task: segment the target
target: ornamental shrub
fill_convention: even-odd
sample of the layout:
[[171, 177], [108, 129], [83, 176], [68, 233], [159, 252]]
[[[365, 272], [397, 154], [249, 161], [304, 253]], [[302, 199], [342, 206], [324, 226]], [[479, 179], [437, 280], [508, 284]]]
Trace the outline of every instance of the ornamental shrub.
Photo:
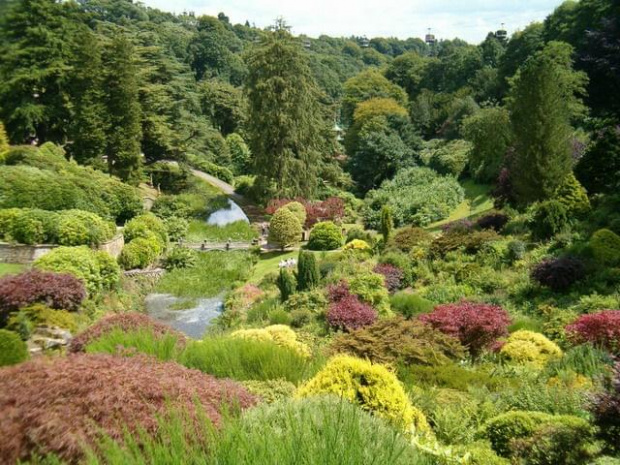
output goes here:
[[465, 232], [461, 229], [448, 230], [449, 231], [434, 239], [430, 247], [431, 254], [437, 257], [442, 257], [450, 252], [461, 249], [469, 254], [475, 254], [488, 244], [499, 240], [500, 236], [493, 230], [488, 230]]
[[300, 250], [298, 258], [297, 287], [297, 291], [304, 291], [311, 290], [319, 285], [320, 275], [315, 255], [311, 252]]
[[559, 185], [554, 194], [554, 198], [565, 206], [569, 216], [582, 216], [588, 212], [591, 208], [589, 199], [586, 191], [576, 178], [572, 171], [566, 178], [563, 183]]
[[283, 249], [298, 243], [301, 239], [302, 231], [302, 227], [297, 218], [290, 210], [281, 208], [275, 212], [275, 213], [271, 219], [269, 229], [269, 242], [279, 245]]
[[96, 293], [104, 289], [109, 289], [116, 285], [120, 278], [120, 270], [118, 266], [111, 256], [105, 252], [97, 252], [85, 246], [77, 247], [57, 247], [38, 259], [33, 263], [33, 267], [40, 270], [71, 274], [82, 281], [89, 293]]
[[510, 219], [510, 217], [504, 213], [495, 211], [497, 212], [488, 213], [479, 218], [476, 222], [477, 226], [482, 229], [492, 229], [498, 232], [507, 224]]
[[370, 245], [366, 241], [359, 239], [354, 239], [349, 242], [347, 242], [343, 248], [343, 250], [366, 251], [370, 251], [371, 249]]
[[345, 217], [345, 201], [339, 197], [330, 197], [323, 201], [310, 202], [303, 198], [289, 199], [274, 199], [270, 200], [265, 211], [268, 214], [272, 215], [279, 209], [293, 202], [301, 203], [304, 207], [306, 212], [306, 221], [302, 226], [309, 228], [320, 221], [338, 221]]
[[330, 221], [317, 223], [311, 231], [308, 245], [309, 250], [334, 250], [339, 248], [342, 246], [344, 239], [340, 227]]
[[458, 339], [469, 351], [471, 355], [475, 358], [485, 349], [490, 347], [497, 339], [508, 334], [507, 330], [510, 320], [508, 313], [500, 306], [481, 303], [476, 303], [463, 300], [459, 303], [439, 305], [430, 313], [421, 315], [419, 319], [432, 327]]
[[464, 357], [465, 351], [458, 340], [435, 329], [430, 329], [424, 324], [418, 321], [406, 320], [400, 316], [394, 318], [378, 320], [373, 324], [362, 329], [355, 330], [349, 333], [336, 338], [330, 346], [330, 350], [335, 353], [345, 353], [377, 363], [392, 364], [397, 362], [407, 365], [440, 365], [449, 363], [453, 360], [459, 360]]
[[546, 240], [568, 229], [570, 219], [565, 205], [557, 200], [550, 200], [533, 205], [531, 209], [531, 219], [528, 224], [532, 232], [533, 238], [537, 240]]
[[19, 312], [10, 317], [8, 323], [7, 328], [17, 332], [18, 333], [25, 319], [34, 327], [41, 326], [50, 326], [65, 329], [74, 334], [78, 327], [78, 323], [75, 313], [64, 310], [53, 309], [41, 304], [35, 304], [21, 308]]
[[304, 206], [300, 202], [294, 201], [284, 205], [282, 208], [288, 210], [293, 213], [301, 225], [305, 225], [306, 221], [306, 210]]
[[389, 293], [392, 294], [401, 288], [403, 280], [404, 275], [403, 271], [399, 268], [395, 266], [388, 264], [378, 264], [373, 268], [373, 272], [384, 276], [384, 284]]
[[532, 270], [530, 274], [532, 279], [541, 285], [546, 286], [557, 292], [563, 292], [569, 289], [575, 283], [585, 278], [585, 267], [582, 261], [575, 257], [565, 256], [567, 257], [553, 258], [546, 259], [536, 265]]
[[369, 231], [366, 231], [362, 228], [358, 226], [355, 226], [349, 229], [348, 229], [345, 240], [345, 245], [354, 240], [361, 240], [365, 242], [370, 245], [374, 243], [373, 233]]
[[324, 314], [328, 306], [328, 301], [323, 290], [319, 288], [311, 291], [301, 292], [296, 293], [289, 297], [289, 298], [285, 304], [285, 309], [290, 312], [294, 312], [298, 310], [306, 310], [315, 315], [320, 315]]
[[4, 126], [2, 122], [0, 122], [0, 155], [9, 150], [9, 140]]
[[16, 275], [10, 275], [0, 278], [0, 319], [7, 317], [10, 312], [16, 311], [23, 307], [29, 306], [36, 303], [40, 303], [52, 308], [76, 311], [86, 296], [86, 291], [83, 283], [74, 275], [40, 271], [35, 269]]
[[404, 252], [409, 253], [414, 247], [427, 244], [432, 240], [432, 236], [424, 229], [417, 227], [408, 227], [397, 230], [388, 245], [388, 246], [392, 246]]
[[550, 361], [562, 357], [562, 351], [556, 344], [548, 339], [542, 334], [526, 330], [520, 330], [511, 334], [507, 341], [501, 348], [500, 353], [510, 361], [521, 364], [531, 364], [541, 368]]
[[263, 381], [255, 380], [248, 380], [241, 383], [250, 393], [256, 396], [266, 403], [269, 404], [287, 399], [293, 397], [296, 387], [292, 382], [281, 379]]
[[572, 323], [567, 325], [565, 329], [568, 339], [575, 343], [581, 344], [588, 342], [598, 347], [603, 348], [616, 355], [620, 355], [620, 310], [606, 310], [596, 313], [580, 316]]
[[390, 303], [392, 309], [402, 315], [407, 319], [412, 319], [418, 315], [431, 312], [434, 307], [433, 303], [414, 293], [404, 291], [400, 291], [391, 296]]
[[191, 249], [184, 247], [174, 247], [173, 249], [169, 250], [163, 260], [163, 266], [167, 271], [192, 267], [196, 264], [197, 252]]
[[281, 268], [279, 273], [277, 282], [276, 283], [280, 292], [281, 300], [282, 302], [286, 302], [289, 298], [295, 291], [297, 283], [294, 275], [284, 268]]
[[14, 240], [20, 243], [32, 245], [33, 244], [50, 244], [57, 243], [58, 237], [57, 232], [58, 213], [35, 209], [26, 209], [21, 211], [19, 215], [15, 217], [12, 223], [11, 235]]
[[161, 243], [155, 235], [151, 234], [148, 238], [143, 237], [139, 237], [124, 245], [118, 260], [121, 267], [126, 270], [137, 269], [143, 269], [149, 266], [155, 262], [163, 251]]
[[125, 431], [138, 437], [137, 431], [142, 430], [147, 437], [157, 431], [159, 419], [169, 408], [185, 410], [191, 419], [187, 424], [192, 426], [203, 414], [218, 427], [221, 423], [223, 414], [250, 407], [256, 403], [256, 399], [242, 386], [230, 380], [219, 380], [194, 370], [190, 370], [172, 362], [160, 362], [144, 356], [122, 357], [100, 354], [93, 355], [81, 354], [51, 360], [39, 359], [6, 369], [0, 379], [0, 409], [3, 413], [0, 429], [1, 436], [12, 440], [0, 442], [0, 462], [7, 463], [35, 459], [34, 454], [54, 454], [67, 463], [80, 463], [84, 458], [84, 446], [93, 446], [103, 433], [116, 440], [122, 438]]
[[299, 388], [296, 395], [300, 398], [324, 394], [336, 394], [389, 421], [398, 427], [413, 434], [431, 434], [430, 428], [423, 413], [411, 405], [410, 401], [402, 385], [395, 376], [384, 366], [354, 357], [346, 355], [336, 355], [330, 359], [324, 368], [313, 378]]
[[110, 239], [115, 235], [116, 227], [112, 222], [106, 221], [94, 213], [80, 210], [66, 210], [59, 213], [57, 228], [57, 244], [68, 246], [86, 245], [97, 246]]
[[380, 231], [383, 237], [384, 244], [387, 244], [391, 236], [394, 227], [394, 223], [391, 209], [388, 205], [384, 205], [381, 210], [381, 218]]
[[611, 454], [616, 454], [620, 453], [620, 362], [615, 365], [615, 372], [611, 382], [606, 391], [598, 394], [594, 398], [590, 408], [594, 418], [594, 424], [598, 426], [599, 430], [599, 436], [606, 441], [606, 447]]
[[147, 213], [136, 217], [126, 223], [123, 231], [125, 242], [128, 243], [138, 238], [150, 239], [154, 235], [157, 240], [161, 243], [161, 248], [164, 248], [168, 241], [167, 229], [165, 223], [158, 217], [151, 213]]
[[180, 240], [184, 239], [188, 232], [189, 226], [189, 221], [183, 217], [175, 216], [171, 216], [164, 219], [164, 222], [168, 236], [169, 240], [172, 242], [177, 242]]
[[620, 264], [620, 236], [608, 229], [602, 229], [595, 232], [590, 239], [590, 246], [593, 255], [596, 260], [605, 265], [609, 265], [614, 266]]
[[[28, 349], [26, 344], [16, 332], [0, 329], [0, 367], [18, 364], [28, 359], [29, 357]], [[3, 415], [6, 415], [8, 411], [4, 411]]]
[[332, 328], [347, 331], [358, 329], [371, 324], [377, 319], [377, 312], [369, 305], [363, 302], [356, 295], [352, 295], [346, 282], [342, 282], [337, 285], [329, 287], [329, 296], [330, 304], [326, 316], [327, 321]]
[[142, 330], [147, 330], [157, 338], [162, 338], [167, 336], [171, 336], [177, 339], [180, 347], [184, 346], [186, 339], [184, 335], [168, 326], [140, 313], [122, 313], [105, 317], [72, 339], [68, 348], [69, 352], [74, 353], [84, 352], [87, 345], [96, 340], [116, 330], [121, 330], [126, 333], [135, 332]]
[[389, 303], [389, 294], [385, 284], [385, 279], [383, 275], [377, 273], [359, 270], [348, 281], [350, 292], [356, 295], [364, 302], [372, 306], [380, 316], [391, 316], [392, 314]]
[[545, 465], [576, 465], [586, 463], [592, 456], [591, 444], [594, 438], [594, 428], [584, 419], [568, 415], [550, 415], [542, 412], [520, 411], [512, 411], [490, 419], [483, 428], [482, 434], [489, 439], [493, 448], [500, 456], [510, 457], [517, 463], [529, 463]]
[[245, 329], [236, 331], [231, 334], [231, 338], [240, 338], [266, 342], [272, 342], [276, 345], [290, 349], [305, 357], [309, 357], [311, 354], [310, 348], [305, 344], [297, 340], [297, 333], [288, 326], [280, 324], [276, 324], [260, 329]]

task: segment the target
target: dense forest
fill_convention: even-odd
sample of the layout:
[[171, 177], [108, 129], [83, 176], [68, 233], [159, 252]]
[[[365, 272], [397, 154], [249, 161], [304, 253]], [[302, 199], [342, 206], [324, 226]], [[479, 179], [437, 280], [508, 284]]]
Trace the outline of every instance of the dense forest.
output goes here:
[[170, 14], [130, 0], [11, 0], [0, 3], [0, 368], [0, 462], [10, 464], [322, 464], [620, 465], [620, 193], [620, 0], [566, 0], [544, 19], [515, 32], [491, 31], [479, 45], [458, 39], [298, 36], [282, 17], [265, 29], [231, 22], [227, 15]]

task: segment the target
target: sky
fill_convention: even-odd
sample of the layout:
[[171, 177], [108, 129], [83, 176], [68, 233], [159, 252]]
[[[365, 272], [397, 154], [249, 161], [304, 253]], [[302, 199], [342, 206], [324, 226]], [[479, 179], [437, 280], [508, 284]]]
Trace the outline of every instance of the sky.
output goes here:
[[174, 0], [141, 0], [145, 5], [176, 13], [187, 11], [214, 16], [223, 11], [234, 24], [248, 22], [262, 28], [274, 23], [275, 18], [282, 16], [292, 28], [293, 33], [317, 37], [322, 34], [337, 36], [397, 37], [402, 39], [410, 37], [423, 37], [428, 28], [432, 28], [434, 34], [441, 39], [461, 38], [471, 43], [480, 43], [490, 31], [495, 31], [504, 23], [509, 34], [526, 26], [534, 21], [540, 21], [561, 4], [561, 0], [372, 0]]

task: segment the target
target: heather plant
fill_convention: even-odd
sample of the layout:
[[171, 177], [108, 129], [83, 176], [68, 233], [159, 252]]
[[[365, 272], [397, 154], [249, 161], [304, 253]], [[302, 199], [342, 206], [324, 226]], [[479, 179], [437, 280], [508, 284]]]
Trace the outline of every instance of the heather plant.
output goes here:
[[325, 251], [338, 249], [343, 245], [344, 239], [342, 233], [341, 228], [331, 221], [324, 221], [316, 224], [311, 231], [308, 244], [308, 250]]
[[347, 242], [343, 248], [344, 251], [349, 251], [347, 250], [366, 252], [371, 250], [371, 247], [368, 242], [365, 241], [360, 239], [352, 239], [351, 241]]
[[319, 359], [311, 359], [296, 350], [276, 344], [274, 341], [251, 338], [234, 337], [207, 337], [203, 340], [190, 343], [180, 357], [179, 362], [189, 368], [193, 368], [220, 378], [229, 378], [241, 381], [254, 380], [264, 381], [281, 379], [297, 384], [315, 373], [320, 363]]
[[507, 341], [502, 347], [500, 353], [509, 360], [515, 363], [522, 364], [530, 364], [537, 367], [542, 367], [550, 361], [562, 357], [562, 351], [556, 344], [548, 339], [542, 334], [526, 330], [520, 330], [511, 334]]
[[487, 348], [499, 338], [507, 335], [507, 328], [510, 323], [510, 319], [507, 313], [502, 307], [488, 304], [469, 302], [464, 300], [458, 303], [439, 305], [430, 313], [421, 315], [419, 319], [430, 326], [458, 339], [464, 347], [466, 347], [474, 358], [478, 357], [483, 350]]
[[156, 339], [171, 338], [176, 339], [179, 347], [184, 347], [186, 340], [183, 334], [174, 330], [168, 326], [140, 313], [121, 313], [105, 317], [72, 339], [69, 346], [69, 352], [74, 353], [84, 352], [89, 344], [106, 336], [111, 333], [136, 333], [142, 331], [146, 331]]
[[580, 316], [572, 323], [566, 326], [566, 330], [568, 339], [575, 343], [590, 343], [597, 347], [603, 348], [614, 354], [620, 354], [620, 310], [605, 310], [600, 312]]
[[330, 346], [330, 350], [335, 353], [347, 353], [363, 359], [368, 359], [375, 363], [382, 363], [386, 364], [401, 363], [405, 365], [440, 365], [464, 358], [465, 350], [456, 339], [437, 330], [429, 328], [421, 322], [406, 320], [400, 317], [379, 320], [371, 325], [337, 337]]
[[338, 355], [331, 358], [325, 367], [306, 383], [299, 388], [296, 395], [301, 398], [305, 397], [328, 394], [334, 394], [359, 405], [365, 410], [369, 411], [389, 421], [400, 429], [414, 434], [423, 435], [432, 434], [429, 426], [423, 413], [414, 407], [407, 396], [403, 387], [394, 374], [389, 371], [385, 366], [347, 355]]
[[585, 267], [582, 261], [575, 257], [565, 256], [567, 257], [554, 258], [546, 259], [536, 265], [531, 272], [531, 278], [541, 285], [546, 286], [556, 292], [563, 292], [568, 290], [571, 286], [585, 277]]
[[95, 294], [103, 290], [113, 288], [118, 282], [120, 278], [120, 269], [113, 259], [105, 251], [97, 252], [85, 246], [78, 247], [59, 247], [52, 250], [45, 255], [39, 258], [33, 263], [33, 267], [39, 270], [70, 274], [83, 281], [86, 288], [89, 293]]
[[28, 359], [29, 357], [28, 349], [26, 344], [20, 337], [18, 333], [4, 329], [0, 329], [0, 367], [18, 364]]
[[329, 288], [329, 296], [330, 304], [326, 316], [326, 320], [332, 328], [348, 331], [361, 328], [371, 324], [377, 319], [377, 312], [369, 305], [360, 301], [357, 295], [352, 294], [346, 282], [342, 282]]
[[38, 303], [44, 304], [51, 308], [68, 310], [73, 311], [77, 310], [86, 296], [86, 291], [82, 282], [72, 275], [35, 270], [31, 270], [17, 275], [10, 275], [0, 278], [0, 316], [6, 318], [10, 312], [16, 311], [23, 307]]
[[0, 380], [0, 409], [3, 413], [0, 429], [2, 436], [12, 440], [0, 442], [0, 460], [4, 463], [14, 463], [20, 460], [35, 459], [34, 454], [46, 455], [52, 453], [68, 463], [78, 463], [85, 457], [84, 447], [95, 443], [102, 433], [119, 440], [125, 432], [136, 433], [139, 429], [153, 435], [157, 430], [159, 417], [169, 408], [185, 410], [192, 420], [191, 424], [203, 415], [216, 425], [221, 425], [223, 412], [230, 412], [249, 407], [256, 403], [256, 399], [237, 383], [227, 380], [219, 380], [194, 370], [189, 370], [173, 362], [160, 362], [144, 356], [120, 357], [102, 354], [81, 354], [47, 360], [38, 359], [4, 370]]
[[385, 286], [391, 295], [402, 287], [403, 277], [404, 274], [402, 270], [395, 266], [388, 264], [379, 264], [373, 268], [373, 272], [378, 274], [383, 275], [384, 279]]

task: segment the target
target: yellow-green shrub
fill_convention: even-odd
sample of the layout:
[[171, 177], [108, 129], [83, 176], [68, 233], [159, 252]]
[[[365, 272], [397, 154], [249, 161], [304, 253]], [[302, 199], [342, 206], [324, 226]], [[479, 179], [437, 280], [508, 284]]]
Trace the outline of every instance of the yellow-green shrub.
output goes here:
[[337, 355], [330, 359], [324, 368], [313, 378], [297, 390], [296, 397], [305, 397], [323, 394], [334, 394], [339, 395], [350, 401], [358, 404], [364, 409], [372, 412], [388, 420], [404, 430], [418, 434], [426, 435], [431, 431], [424, 414], [412, 405], [402, 385], [394, 374], [389, 371], [385, 366], [347, 355]]
[[354, 239], [346, 244], [343, 248], [343, 250], [368, 250], [370, 249], [370, 245], [365, 241], [360, 239]]
[[245, 329], [236, 331], [231, 334], [231, 337], [273, 342], [277, 345], [295, 350], [295, 351], [301, 355], [309, 357], [311, 353], [309, 347], [305, 344], [298, 341], [296, 333], [289, 326], [278, 324], [280, 325], [273, 325], [260, 329]]
[[247, 389], [251, 393], [260, 397], [265, 403], [271, 403], [292, 397], [296, 388], [294, 384], [283, 379], [278, 379], [276, 380], [265, 380], [267, 381], [253, 380], [243, 381], [242, 383]]
[[542, 334], [527, 330], [519, 330], [510, 335], [506, 343], [501, 350], [501, 354], [510, 360], [517, 363], [526, 364], [530, 363], [534, 365], [541, 366], [545, 365], [549, 360], [562, 357], [562, 351], [556, 344], [548, 339]]
[[[72, 333], [76, 332], [78, 328], [78, 324], [74, 313], [63, 310], [52, 309], [42, 304], [36, 304], [21, 309], [19, 313], [26, 317], [34, 326], [50, 326], [57, 327], [68, 330]], [[17, 331], [20, 323], [20, 318], [19, 314], [14, 314], [8, 321], [8, 328]]]

